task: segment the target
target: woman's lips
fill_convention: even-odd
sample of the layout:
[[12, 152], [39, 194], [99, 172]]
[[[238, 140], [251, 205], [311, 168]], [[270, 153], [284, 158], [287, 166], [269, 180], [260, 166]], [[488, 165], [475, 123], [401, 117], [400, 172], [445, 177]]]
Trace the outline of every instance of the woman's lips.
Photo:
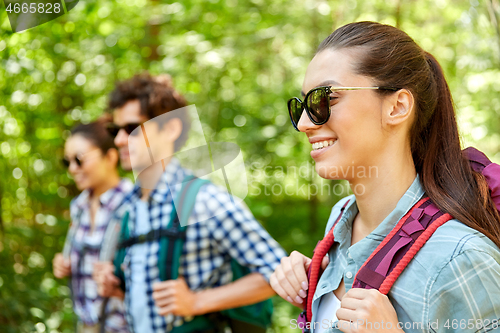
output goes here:
[[[317, 158], [323, 154], [332, 147], [333, 147], [337, 144], [337, 140], [334, 140], [332, 144], [330, 144], [327, 146], [322, 148], [316, 149], [311, 151], [310, 154], [313, 159]], [[331, 139], [330, 141], [332, 141]]]

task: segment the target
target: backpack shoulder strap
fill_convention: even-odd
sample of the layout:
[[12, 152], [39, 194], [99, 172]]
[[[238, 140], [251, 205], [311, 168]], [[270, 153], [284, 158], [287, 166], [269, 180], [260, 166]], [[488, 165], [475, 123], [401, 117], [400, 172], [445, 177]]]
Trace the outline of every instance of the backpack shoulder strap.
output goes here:
[[[119, 247], [115, 253], [115, 257], [114, 258], [113, 263], [115, 267], [115, 275], [121, 280], [120, 286], [122, 290], [125, 290], [125, 280], [124, 273], [122, 269], [122, 264], [124, 261], [126, 253], [126, 247]], [[127, 211], [122, 218], [121, 223], [120, 235], [120, 239], [123, 243], [123, 241], [129, 238], [129, 229], [128, 225], [129, 219], [129, 212]]]
[[451, 215], [443, 212], [427, 197], [426, 197], [413, 206], [411, 210], [404, 216], [370, 256], [362, 266], [355, 277], [353, 288], [378, 289], [382, 294], [387, 294], [396, 280], [411, 260], [432, 235], [439, 226], [452, 219]]
[[[304, 310], [300, 313], [298, 317], [297, 322], [300, 326], [304, 328], [302, 332], [306, 333], [310, 332], [310, 330], [306, 328], [308, 322], [307, 317], [307, 306], [308, 302], [312, 302], [313, 301], [309, 299], [309, 293], [306, 298], [304, 303], [306, 306]], [[332, 226], [326, 233], [326, 234], [336, 227], [337, 223], [340, 221], [343, 215], [344, 211], [350, 202], [352, 200], [347, 200], [341, 208], [339, 214], [336, 219]], [[307, 273], [308, 281], [310, 281], [312, 264], [310, 265]], [[321, 242], [322, 241], [318, 241], [313, 251], [313, 256], [316, 249]], [[318, 276], [317, 282], [318, 282], [322, 274], [321, 270], [320, 268], [320, 273]], [[311, 285], [310, 284], [309, 289], [311, 289]]]
[[164, 281], [177, 278], [179, 269], [180, 259], [184, 245], [187, 223], [196, 201], [196, 197], [201, 187], [210, 181], [191, 176], [187, 176], [183, 181], [181, 189], [174, 201], [169, 223], [167, 229], [168, 233], [172, 233], [172, 237], [162, 237], [160, 241], [160, 251], [158, 261], [160, 276], [160, 280]]

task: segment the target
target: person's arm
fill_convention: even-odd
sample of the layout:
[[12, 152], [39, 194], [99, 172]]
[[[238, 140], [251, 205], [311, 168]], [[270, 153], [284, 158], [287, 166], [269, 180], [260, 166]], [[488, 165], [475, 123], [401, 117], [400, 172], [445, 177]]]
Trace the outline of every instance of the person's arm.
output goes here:
[[[241, 265], [248, 268], [251, 273], [227, 285], [207, 290], [196, 292], [189, 290], [184, 280], [180, 279], [158, 283], [153, 286], [154, 291], [153, 296], [162, 316], [170, 313], [183, 316], [196, 315], [257, 303], [270, 297], [275, 294], [269, 284], [270, 277], [274, 270], [279, 265], [280, 259], [287, 254], [279, 245], [255, 219], [251, 213], [240, 204], [232, 205], [227, 195], [218, 190], [218, 194], [209, 196], [209, 200], [204, 200], [202, 207], [215, 217], [205, 223], [209, 231], [209, 235], [219, 248], [221, 252], [227, 253]], [[222, 213], [227, 212], [222, 220], [217, 218], [223, 207]], [[215, 191], [215, 186], [211, 184], [207, 186], [213, 186], [210, 190]], [[201, 214], [206, 216], [206, 212]]]
[[441, 271], [435, 280], [429, 282], [432, 286], [426, 298], [429, 311], [426, 320], [432, 331], [477, 332], [495, 331], [500, 329], [500, 253], [494, 257], [488, 253], [475, 249], [467, 249], [452, 259]]
[[228, 309], [256, 303], [267, 299], [276, 294], [262, 275], [258, 273], [251, 273], [229, 284], [215, 288], [201, 291], [196, 294], [196, 310], [200, 313], [206, 313]]
[[154, 284], [153, 289], [153, 297], [159, 310], [159, 314], [164, 316], [171, 313], [180, 316], [194, 316], [238, 307], [256, 303], [264, 300], [274, 295], [274, 292], [262, 275], [258, 273], [251, 273], [229, 284], [222, 286], [196, 292], [189, 289], [184, 279], [171, 280]]

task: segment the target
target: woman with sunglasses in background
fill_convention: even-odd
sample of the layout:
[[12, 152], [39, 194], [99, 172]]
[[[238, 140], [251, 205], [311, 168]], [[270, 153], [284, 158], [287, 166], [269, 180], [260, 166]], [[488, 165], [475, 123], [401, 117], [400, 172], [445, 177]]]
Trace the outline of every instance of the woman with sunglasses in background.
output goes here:
[[120, 179], [117, 168], [119, 157], [113, 142], [106, 129], [105, 121], [101, 120], [88, 124], [79, 125], [74, 128], [65, 144], [65, 156], [63, 161], [74, 180], [78, 189], [82, 191], [80, 195], [72, 200], [70, 208], [71, 216], [71, 226], [66, 240], [65, 249], [66, 254], [59, 253], [54, 256], [53, 267], [54, 276], [58, 278], [70, 277], [75, 312], [78, 317], [77, 333], [117, 332], [124, 333], [129, 332], [125, 320], [122, 301], [117, 298], [111, 298], [105, 302], [106, 310], [105, 330], [101, 331], [99, 321], [104, 300], [98, 296], [96, 283], [92, 280], [93, 264], [98, 261], [106, 229], [114, 213], [121, 205], [125, 195], [133, 188], [132, 183], [126, 179]]
[[299, 320], [290, 322], [306, 332], [390, 332], [420, 332], [441, 331], [482, 332], [498, 329], [500, 324], [500, 166], [491, 162], [480, 152], [471, 148], [462, 153], [452, 97], [441, 67], [433, 56], [419, 47], [407, 34], [393, 27], [372, 22], [356, 22], [339, 28], [323, 41], [307, 69], [302, 89], [303, 102], [298, 98], [292, 98], [287, 104], [294, 129], [306, 134], [312, 146], [311, 153], [317, 173], [325, 179], [347, 179], [354, 194], [338, 202], [333, 209], [325, 231], [325, 237], [315, 249], [313, 259], [295, 251], [283, 259], [271, 278], [271, 285], [280, 296], [304, 310]]

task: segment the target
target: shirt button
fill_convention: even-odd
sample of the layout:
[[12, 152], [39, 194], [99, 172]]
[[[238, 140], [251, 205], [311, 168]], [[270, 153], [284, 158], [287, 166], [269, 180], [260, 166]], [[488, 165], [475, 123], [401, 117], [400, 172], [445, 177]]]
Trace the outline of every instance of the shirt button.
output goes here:
[[323, 289], [325, 289], [327, 286], [327, 284], [324, 284], [320, 287]]
[[348, 272], [347, 271], [346, 276], [347, 279], [351, 279], [353, 276], [354, 275], [350, 272]]

